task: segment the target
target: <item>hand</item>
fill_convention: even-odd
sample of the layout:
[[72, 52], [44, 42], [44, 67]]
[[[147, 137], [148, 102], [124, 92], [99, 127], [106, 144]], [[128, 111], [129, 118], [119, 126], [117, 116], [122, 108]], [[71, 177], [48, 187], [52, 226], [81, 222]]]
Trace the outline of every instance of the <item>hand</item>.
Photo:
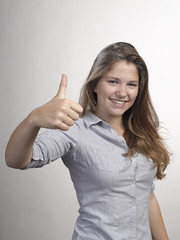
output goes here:
[[65, 131], [69, 129], [69, 127], [73, 125], [75, 120], [79, 119], [79, 114], [83, 111], [82, 107], [78, 104], [66, 98], [67, 80], [67, 76], [63, 73], [59, 89], [56, 95], [51, 101], [46, 104], [35, 109], [34, 109], [30, 115], [31, 123], [36, 127], [40, 127], [54, 129], [60, 129]]

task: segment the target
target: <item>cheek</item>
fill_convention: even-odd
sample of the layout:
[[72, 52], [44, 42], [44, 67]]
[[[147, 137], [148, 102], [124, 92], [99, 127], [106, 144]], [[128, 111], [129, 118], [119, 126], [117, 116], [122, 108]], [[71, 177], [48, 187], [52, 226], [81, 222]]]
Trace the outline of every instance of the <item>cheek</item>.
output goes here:
[[133, 94], [133, 98], [136, 99], [138, 95], [138, 88]]
[[131, 94], [130, 98], [132, 103], [133, 105], [136, 100], [138, 95], [138, 91], [136, 91], [132, 93]]
[[108, 89], [104, 87], [100, 88], [96, 88], [96, 91], [95, 91], [97, 95], [97, 98], [105, 98], [109, 96], [109, 94], [110, 94]]

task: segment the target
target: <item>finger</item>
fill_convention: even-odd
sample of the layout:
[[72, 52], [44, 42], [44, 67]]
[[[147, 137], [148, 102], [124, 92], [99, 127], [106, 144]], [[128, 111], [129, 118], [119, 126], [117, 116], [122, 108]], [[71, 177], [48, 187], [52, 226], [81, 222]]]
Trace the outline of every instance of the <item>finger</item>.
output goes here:
[[67, 131], [69, 128], [70, 127], [74, 125], [74, 121], [69, 117], [68, 116], [64, 116], [64, 118], [57, 122], [59, 123], [56, 124], [56, 128], [58, 128], [62, 130]]
[[62, 76], [60, 84], [59, 89], [56, 96], [60, 98], [65, 98], [66, 96], [67, 82], [67, 76], [64, 74], [62, 74]]
[[69, 126], [62, 122], [61, 122], [58, 127], [60, 129], [64, 131], [65, 131], [69, 130]]
[[73, 102], [71, 104], [71, 109], [78, 113], [82, 113], [83, 111], [83, 109], [81, 105], [77, 103]]
[[70, 117], [66, 116], [63, 120], [62, 118], [62, 122], [68, 126], [73, 126], [74, 124], [74, 122]]
[[67, 116], [71, 118], [73, 121], [74, 119], [74, 121], [79, 119], [79, 114], [73, 110], [71, 109], [69, 109], [67, 113]]

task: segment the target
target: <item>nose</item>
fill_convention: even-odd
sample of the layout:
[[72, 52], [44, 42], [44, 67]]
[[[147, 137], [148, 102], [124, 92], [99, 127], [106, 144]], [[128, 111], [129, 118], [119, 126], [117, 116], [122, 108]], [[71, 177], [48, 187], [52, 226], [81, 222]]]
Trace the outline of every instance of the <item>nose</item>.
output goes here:
[[115, 95], [116, 97], [122, 99], [120, 98], [125, 98], [127, 95], [126, 87], [121, 85], [121, 87], [120, 85], [116, 91]]

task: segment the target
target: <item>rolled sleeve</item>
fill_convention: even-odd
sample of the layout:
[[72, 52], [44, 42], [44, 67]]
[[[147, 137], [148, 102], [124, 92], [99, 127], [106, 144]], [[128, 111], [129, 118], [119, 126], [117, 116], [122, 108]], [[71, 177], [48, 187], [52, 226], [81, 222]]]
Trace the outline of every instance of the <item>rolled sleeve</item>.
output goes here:
[[32, 160], [30, 164], [26, 167], [22, 169], [22, 170], [30, 168], [38, 168], [50, 163], [65, 155], [69, 152], [76, 147], [76, 142], [77, 144], [80, 133], [79, 135], [78, 127], [74, 124], [68, 131], [54, 130], [48, 130], [39, 134], [38, 135], [34, 143], [32, 153]]

